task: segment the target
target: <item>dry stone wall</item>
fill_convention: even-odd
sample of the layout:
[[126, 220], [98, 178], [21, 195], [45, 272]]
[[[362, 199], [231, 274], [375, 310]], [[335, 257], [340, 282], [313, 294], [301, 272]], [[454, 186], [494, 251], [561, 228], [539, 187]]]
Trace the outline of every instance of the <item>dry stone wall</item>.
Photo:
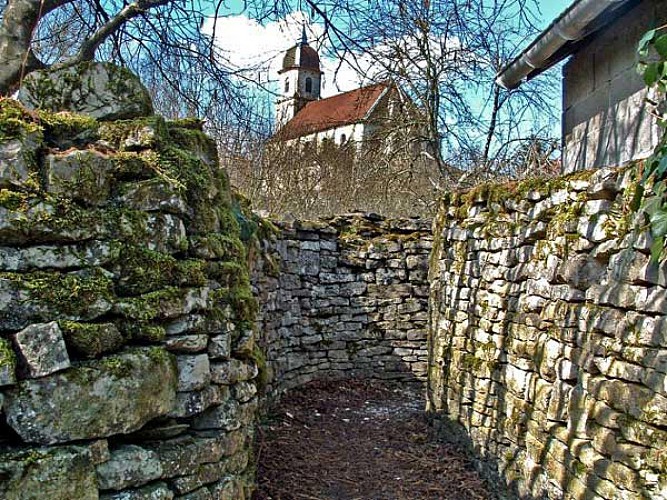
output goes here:
[[254, 343], [253, 329], [256, 302], [250, 291], [246, 252], [226, 178], [219, 170], [215, 145], [202, 133], [196, 121], [166, 122], [157, 116], [143, 116], [124, 121], [102, 121], [68, 113], [27, 112], [15, 102], [0, 99], [0, 498], [63, 500], [248, 499], [255, 479], [252, 443], [257, 402], [256, 378], [262, 357]]
[[410, 381], [424, 381], [426, 373], [426, 335], [428, 296], [427, 274], [428, 258], [431, 247], [431, 221], [414, 219], [388, 219], [372, 214], [353, 214], [315, 221], [296, 221], [278, 224], [271, 239], [265, 239], [263, 251], [257, 260], [253, 281], [260, 305], [258, 320], [259, 340], [266, 354], [269, 377], [267, 393], [275, 394], [315, 379], [332, 378], [372, 377]]
[[651, 236], [643, 213], [637, 211], [641, 197], [632, 170], [604, 169], [546, 182], [527, 182], [517, 185], [484, 187], [444, 200], [436, 224], [430, 278], [429, 410], [441, 418], [450, 436], [455, 434], [474, 449], [481, 465], [488, 474], [499, 474], [522, 498], [577, 499], [667, 499], [667, 264], [650, 261]]

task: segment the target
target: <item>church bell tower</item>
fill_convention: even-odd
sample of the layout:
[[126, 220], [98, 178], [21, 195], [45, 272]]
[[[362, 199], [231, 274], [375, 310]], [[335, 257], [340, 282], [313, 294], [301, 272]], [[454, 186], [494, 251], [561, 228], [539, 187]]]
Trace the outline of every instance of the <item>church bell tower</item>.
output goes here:
[[302, 30], [302, 37], [299, 43], [287, 50], [284, 56], [279, 74], [280, 95], [276, 102], [276, 128], [280, 129], [298, 113], [308, 102], [318, 100], [320, 96], [322, 71], [320, 69], [319, 57], [316, 51], [308, 45], [304, 26]]

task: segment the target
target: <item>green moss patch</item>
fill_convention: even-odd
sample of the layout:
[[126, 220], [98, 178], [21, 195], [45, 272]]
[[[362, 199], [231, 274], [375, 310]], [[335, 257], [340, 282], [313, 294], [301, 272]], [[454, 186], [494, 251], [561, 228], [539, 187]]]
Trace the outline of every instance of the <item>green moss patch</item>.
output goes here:
[[18, 138], [22, 138], [25, 134], [32, 133], [41, 133], [42, 129], [37, 120], [37, 116], [29, 112], [19, 103], [13, 99], [5, 98], [0, 98], [0, 141], [4, 141]]
[[96, 358], [103, 354], [113, 352], [118, 350], [125, 344], [125, 340], [118, 330], [113, 324], [107, 323], [100, 324], [96, 323], [83, 323], [71, 321], [60, 321], [59, 325], [62, 331], [67, 347], [80, 357], [85, 358]]

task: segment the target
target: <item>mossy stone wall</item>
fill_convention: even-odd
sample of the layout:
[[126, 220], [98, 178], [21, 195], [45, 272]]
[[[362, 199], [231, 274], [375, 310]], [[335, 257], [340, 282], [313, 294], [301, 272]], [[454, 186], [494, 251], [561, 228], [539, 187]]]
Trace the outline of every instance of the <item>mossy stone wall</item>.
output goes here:
[[426, 332], [428, 300], [427, 270], [431, 241], [431, 221], [423, 219], [387, 219], [376, 214], [355, 213], [312, 221], [279, 222], [264, 238], [262, 251], [257, 254], [252, 281], [259, 299], [258, 331], [267, 366], [267, 394], [274, 395], [313, 380], [356, 378], [375, 378], [424, 383], [426, 376]]
[[0, 114], [0, 497], [10, 499], [47, 498], [52, 500], [95, 499], [249, 498], [254, 484], [253, 434], [257, 402], [258, 353], [253, 330], [257, 305], [251, 293], [248, 270], [249, 239], [244, 242], [225, 173], [219, 169], [215, 144], [201, 132], [201, 124], [193, 121], [168, 121], [153, 115], [128, 120], [99, 122], [87, 116], [26, 110], [13, 100], [1, 99]]
[[430, 269], [429, 368], [428, 382], [429, 410], [450, 437], [457, 437], [473, 450], [479, 466], [498, 484], [506, 484], [521, 498], [578, 499], [667, 499], [667, 363], [667, 263], [650, 260], [651, 235], [641, 205], [633, 166], [626, 169], [604, 169], [551, 180], [482, 187], [444, 199], [436, 221]]

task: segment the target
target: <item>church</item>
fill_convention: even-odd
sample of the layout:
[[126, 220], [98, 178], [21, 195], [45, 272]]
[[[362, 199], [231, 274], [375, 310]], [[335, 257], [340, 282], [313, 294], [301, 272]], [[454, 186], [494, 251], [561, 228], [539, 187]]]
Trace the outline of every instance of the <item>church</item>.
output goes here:
[[321, 143], [326, 140], [340, 146], [350, 143], [357, 147], [368, 146], [381, 140], [387, 146], [387, 124], [390, 119], [396, 116], [399, 109], [403, 112], [407, 101], [402, 92], [391, 82], [378, 83], [322, 99], [321, 94], [322, 73], [318, 54], [308, 43], [304, 30], [301, 41], [285, 52], [280, 73], [280, 95], [276, 102], [276, 130], [274, 140], [283, 141], [289, 144], [307, 142]]

